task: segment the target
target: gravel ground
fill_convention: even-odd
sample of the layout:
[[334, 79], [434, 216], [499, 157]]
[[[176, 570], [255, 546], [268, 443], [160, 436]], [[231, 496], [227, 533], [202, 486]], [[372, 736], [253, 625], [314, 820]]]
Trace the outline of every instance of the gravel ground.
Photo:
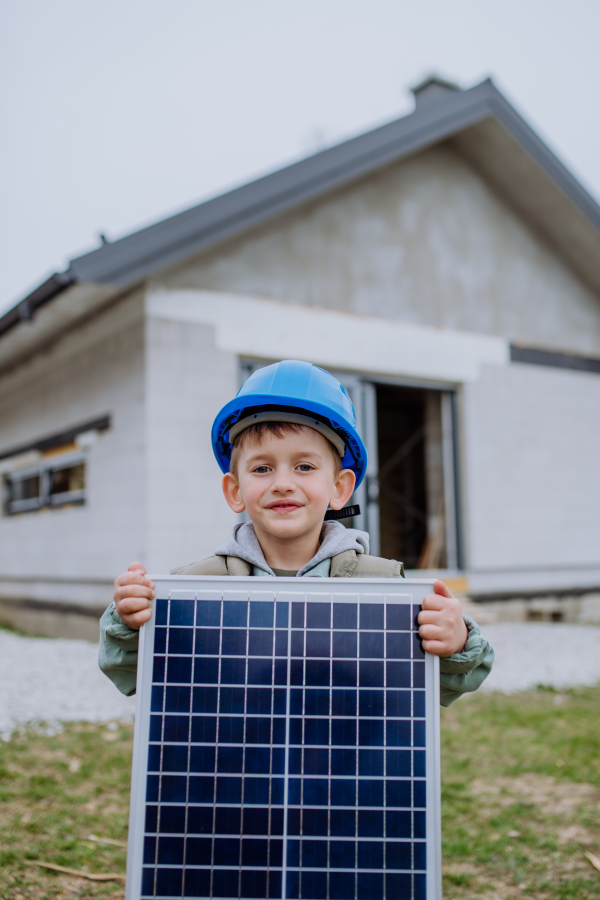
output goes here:
[[[23, 637], [0, 629], [0, 737], [6, 738], [20, 725], [26, 722], [42, 723], [51, 728], [61, 721], [104, 721], [132, 719], [136, 699], [123, 697], [97, 667], [97, 645], [84, 641]], [[481, 626], [496, 651], [495, 666], [482, 689], [509, 692], [528, 689], [540, 684], [561, 688], [598, 683], [600, 679], [600, 627], [543, 623], [517, 623]]]
[[21, 724], [26, 722], [43, 723], [51, 728], [61, 721], [88, 721], [97, 722], [132, 719], [135, 707], [135, 698], [124, 697], [100, 671], [97, 664], [98, 645], [82, 640], [73, 640], [23, 637], [0, 629], [0, 737], [6, 739]]
[[490, 642], [495, 650], [494, 668], [481, 689], [510, 693], [543, 685], [562, 689], [579, 685], [592, 685], [600, 682], [600, 627], [551, 623], [501, 623], [481, 626], [481, 631]]

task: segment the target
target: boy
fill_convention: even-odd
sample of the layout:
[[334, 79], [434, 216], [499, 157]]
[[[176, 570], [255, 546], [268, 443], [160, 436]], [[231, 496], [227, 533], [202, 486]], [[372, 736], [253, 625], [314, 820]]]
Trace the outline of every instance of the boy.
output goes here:
[[[246, 512], [251, 522], [236, 525], [227, 541], [205, 560], [173, 570], [171, 574], [318, 577], [403, 577], [403, 563], [368, 556], [368, 534], [323, 519], [328, 508], [341, 511], [366, 473], [367, 452], [356, 428], [354, 409], [342, 385], [328, 373], [308, 363], [288, 360], [260, 369], [249, 378], [236, 397], [219, 412], [212, 429], [213, 450], [224, 474], [222, 486], [227, 505], [236, 513]], [[460, 604], [441, 581], [436, 581], [419, 614], [419, 631], [426, 651], [440, 657], [441, 705], [448, 706], [464, 692], [476, 690], [490, 672], [495, 654], [473, 620], [461, 612]], [[99, 666], [125, 695], [135, 693], [139, 627], [150, 618], [154, 587], [142, 564], [137, 562], [115, 580], [114, 601], [102, 617]]]

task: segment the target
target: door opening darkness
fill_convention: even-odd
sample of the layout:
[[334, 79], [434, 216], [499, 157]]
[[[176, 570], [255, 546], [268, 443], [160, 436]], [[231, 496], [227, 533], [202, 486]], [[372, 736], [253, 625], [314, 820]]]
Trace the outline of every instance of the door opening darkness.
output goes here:
[[381, 557], [402, 560], [407, 569], [434, 569], [448, 567], [447, 538], [444, 481], [444, 447], [442, 421], [442, 392], [437, 391], [377, 384], [376, 388], [380, 546]]

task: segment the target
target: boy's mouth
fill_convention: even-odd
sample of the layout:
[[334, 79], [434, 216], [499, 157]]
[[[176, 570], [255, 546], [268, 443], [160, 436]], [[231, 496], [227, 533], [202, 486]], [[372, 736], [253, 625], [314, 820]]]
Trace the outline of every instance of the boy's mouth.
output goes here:
[[278, 513], [289, 513], [297, 509], [301, 508], [302, 504], [292, 501], [287, 501], [281, 500], [279, 501], [275, 501], [270, 504], [268, 504], [267, 509], [274, 511]]

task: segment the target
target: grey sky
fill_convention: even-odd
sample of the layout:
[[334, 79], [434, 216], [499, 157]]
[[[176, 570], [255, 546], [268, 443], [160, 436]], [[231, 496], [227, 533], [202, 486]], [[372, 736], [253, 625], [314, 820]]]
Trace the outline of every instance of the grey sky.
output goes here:
[[467, 87], [489, 76], [595, 197], [600, 198], [599, 52], [600, 4], [595, 0], [424, 0], [417, 4], [403, 0], [107, 0], [100, 4], [70, 0], [5, 0], [0, 11], [0, 112], [3, 134], [0, 150], [0, 246], [3, 250], [0, 313], [50, 273], [64, 268], [69, 257], [96, 247], [101, 230], [113, 239], [329, 144], [412, 110], [408, 88], [433, 70]]

